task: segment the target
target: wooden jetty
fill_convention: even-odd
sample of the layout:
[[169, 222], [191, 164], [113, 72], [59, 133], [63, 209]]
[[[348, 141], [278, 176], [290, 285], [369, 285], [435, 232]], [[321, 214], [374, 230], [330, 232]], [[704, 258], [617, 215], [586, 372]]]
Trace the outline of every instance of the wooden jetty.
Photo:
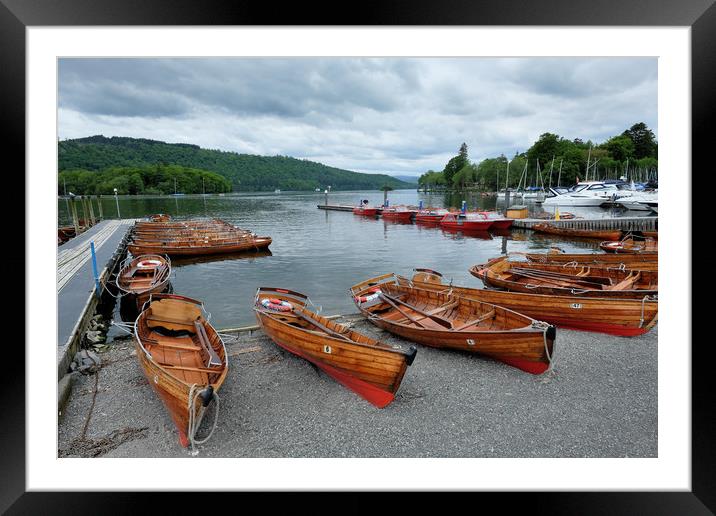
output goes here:
[[335, 211], [345, 211], [352, 212], [355, 207], [356, 206], [340, 205], [330, 205], [324, 204], [322, 205], [317, 205], [318, 210], [319, 209]]
[[654, 231], [658, 229], [658, 217], [618, 217], [614, 218], [572, 219], [554, 221], [556, 220], [532, 219], [528, 218], [524, 219], [514, 219], [513, 228], [530, 229], [537, 224], [543, 224], [546, 222], [560, 228], [569, 229], [596, 230], [609, 230], [636, 231]]
[[58, 379], [62, 378], [68, 370], [75, 353], [79, 350], [82, 337], [99, 301], [96, 291], [90, 244], [94, 243], [100, 287], [104, 286], [115, 266], [125, 253], [129, 230], [135, 222], [134, 218], [123, 220], [103, 220], [72, 239], [58, 249], [57, 262], [58, 340]]

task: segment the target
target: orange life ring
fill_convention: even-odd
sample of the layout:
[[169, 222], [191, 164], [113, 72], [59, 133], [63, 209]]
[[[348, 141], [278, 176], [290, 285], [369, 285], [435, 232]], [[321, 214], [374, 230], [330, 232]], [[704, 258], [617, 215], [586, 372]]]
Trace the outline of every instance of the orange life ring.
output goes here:
[[141, 261], [137, 263], [137, 267], [141, 269], [149, 268], [153, 268], [158, 266], [161, 265], [161, 261], [156, 259], [147, 259]]
[[380, 296], [381, 292], [380, 288], [376, 286], [368, 290], [368, 292], [373, 292], [373, 294], [366, 296], [358, 296], [354, 299], [359, 303], [363, 303], [377, 299]]
[[261, 300], [261, 305], [271, 310], [280, 311], [290, 311], [294, 308], [290, 303], [276, 298], [265, 298]]

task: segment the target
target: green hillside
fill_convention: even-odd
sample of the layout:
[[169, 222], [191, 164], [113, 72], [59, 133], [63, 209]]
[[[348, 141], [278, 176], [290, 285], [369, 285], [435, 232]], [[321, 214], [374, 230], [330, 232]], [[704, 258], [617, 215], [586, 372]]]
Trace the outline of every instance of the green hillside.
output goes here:
[[323, 189], [329, 185], [335, 190], [379, 189], [386, 184], [395, 189], [414, 186], [387, 175], [358, 173], [327, 166], [319, 163], [283, 156], [261, 156], [206, 149], [190, 144], [171, 144], [154, 140], [124, 137], [93, 136], [85, 138], [61, 141], [58, 145], [59, 171], [105, 171], [119, 167], [131, 167], [142, 168], [154, 165], [176, 165], [188, 168], [214, 172], [228, 179], [234, 191], [308, 190]]

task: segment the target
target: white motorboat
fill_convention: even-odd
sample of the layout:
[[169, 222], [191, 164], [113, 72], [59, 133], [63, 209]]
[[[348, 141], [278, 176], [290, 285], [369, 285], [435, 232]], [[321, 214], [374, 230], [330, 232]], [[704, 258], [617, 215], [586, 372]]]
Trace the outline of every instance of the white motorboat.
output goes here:
[[543, 201], [543, 206], [559, 206], [597, 207], [608, 201], [614, 201], [624, 196], [628, 196], [632, 193], [619, 189], [616, 184], [597, 181], [591, 181], [587, 182], [581, 182], [566, 192], [560, 194], [557, 190], [550, 188], [549, 190], [551, 195]]

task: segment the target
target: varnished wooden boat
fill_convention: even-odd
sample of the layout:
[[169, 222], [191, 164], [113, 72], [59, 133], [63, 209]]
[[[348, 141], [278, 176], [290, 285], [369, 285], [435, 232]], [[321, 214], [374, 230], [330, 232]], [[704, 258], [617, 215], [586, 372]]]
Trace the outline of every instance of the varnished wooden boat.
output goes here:
[[[153, 294], [147, 307], [138, 317], [135, 323], [135, 345], [139, 362], [149, 383], [164, 403], [179, 432], [179, 441], [183, 447], [204, 442], [211, 434], [202, 440], [197, 440], [196, 431], [200, 424], [206, 408], [215, 397], [227, 376], [228, 364], [224, 343], [206, 318], [201, 302], [187, 297], [168, 294]], [[216, 406], [215, 417], [218, 417], [218, 406]]]
[[409, 340], [433, 347], [454, 349], [483, 354], [533, 374], [541, 374], [549, 368], [554, 353], [556, 332], [555, 327], [502, 307], [445, 293], [425, 290], [398, 284], [393, 274], [385, 274], [354, 285], [351, 290], [354, 302], [360, 311], [375, 325]]
[[469, 272], [483, 281], [485, 285], [495, 288], [521, 292], [552, 295], [641, 299], [645, 296], [658, 296], [658, 273], [654, 271], [638, 271], [626, 269], [602, 267], [569, 267], [531, 262], [510, 262], [505, 255], [491, 260], [486, 264], [472, 266]]
[[658, 317], [658, 300], [647, 297], [640, 300], [634, 299], [614, 299], [568, 296], [560, 296], [470, 288], [444, 284], [442, 276], [439, 272], [428, 269], [414, 269], [415, 273], [411, 279], [396, 275], [398, 284], [441, 292], [501, 306], [536, 319], [551, 323], [559, 327], [624, 336], [634, 336], [646, 333], [656, 324]]
[[655, 239], [653, 240], [658, 240], [658, 231], [642, 231], [641, 233], [643, 237], [650, 238]]
[[130, 298], [134, 299], [139, 310], [140, 310], [151, 294], [160, 294], [168, 289], [171, 272], [171, 263], [168, 257], [155, 254], [147, 254], [133, 258], [125, 262], [117, 275], [116, 282], [118, 289]]
[[149, 220], [153, 222], [167, 222], [171, 220], [171, 216], [167, 214], [155, 214], [149, 216]]
[[622, 237], [622, 230], [592, 230], [565, 228], [558, 227], [552, 224], [546, 223], [540, 223], [532, 226], [533, 230], [538, 232], [563, 236], [585, 238], [593, 238], [605, 241], [617, 241]]
[[600, 243], [600, 248], [604, 251], [609, 253], [626, 254], [658, 254], [658, 245], [656, 240], [648, 239], [642, 241], [638, 241], [631, 239], [626, 239], [618, 242], [607, 242], [607, 241]]
[[529, 261], [540, 263], [560, 264], [571, 263], [582, 265], [598, 264], [638, 270], [658, 270], [658, 254], [621, 254], [619, 255], [611, 253], [572, 253], [550, 252], [548, 253], [526, 253], [525, 256]]
[[440, 221], [440, 226], [447, 229], [471, 231], [486, 231], [493, 225], [493, 221], [477, 213], [468, 213], [464, 214], [458, 213], [447, 213]]
[[307, 296], [293, 291], [273, 288], [258, 288], [254, 308], [258, 322], [268, 336], [279, 346], [311, 362], [349, 389], [355, 392], [374, 405], [383, 408], [393, 400], [408, 366], [413, 362], [417, 349], [413, 346], [407, 350], [380, 342], [316, 314], [306, 308]]
[[230, 253], [245, 251], [255, 251], [266, 248], [270, 245], [272, 241], [271, 237], [263, 236], [264, 237], [240, 238], [233, 240], [217, 242], [200, 240], [188, 242], [170, 242], [163, 244], [159, 242], [139, 243], [129, 242], [128, 248], [132, 254], [136, 255], [145, 254], [153, 254], [164, 253], [170, 256], [175, 256], [204, 255]]

